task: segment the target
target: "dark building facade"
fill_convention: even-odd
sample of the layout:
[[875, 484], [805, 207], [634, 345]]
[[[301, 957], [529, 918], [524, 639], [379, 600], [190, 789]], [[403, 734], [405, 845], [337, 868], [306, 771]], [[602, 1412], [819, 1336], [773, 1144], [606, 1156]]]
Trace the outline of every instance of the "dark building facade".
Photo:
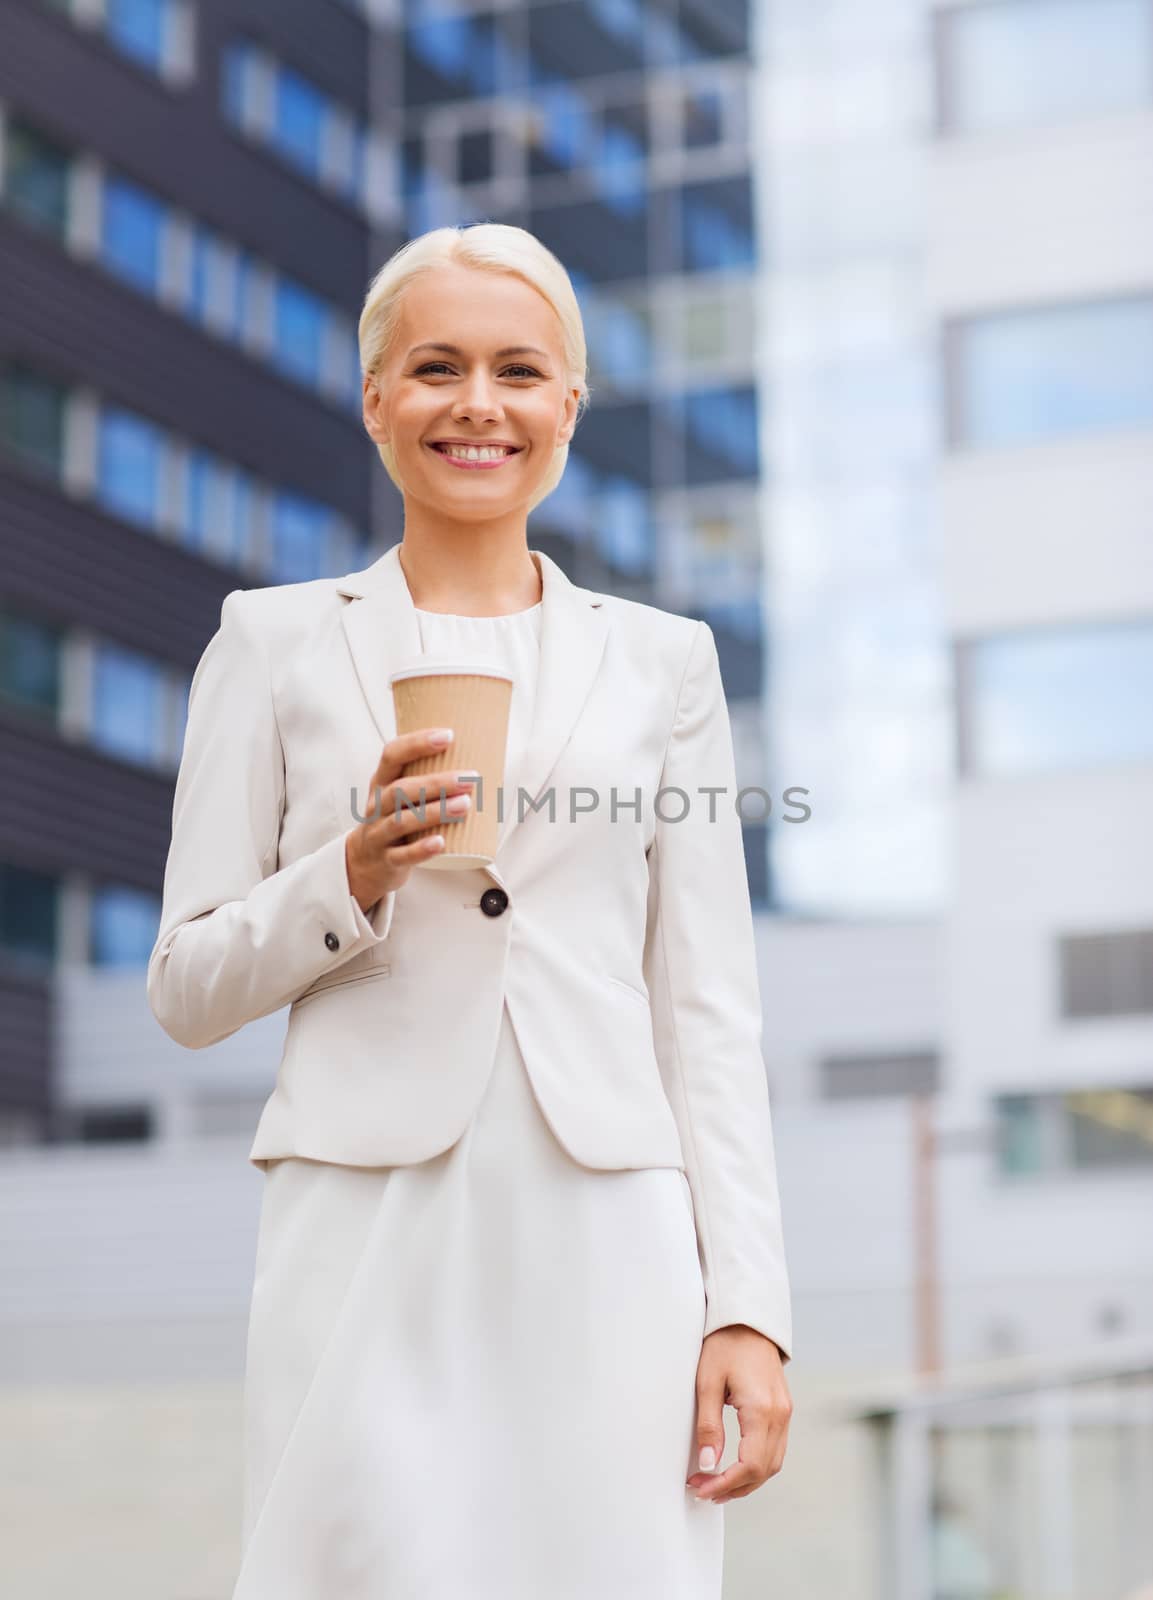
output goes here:
[[[716, 633], [740, 748], [756, 749], [761, 678], [756, 402], [748, 364], [752, 223], [744, 128], [745, 9], [548, 4], [453, 16], [340, 0], [280, 0], [275, 8], [237, 0], [0, 0], [0, 541], [0, 1135], [7, 1141], [148, 1136], [147, 1117], [66, 1106], [55, 1088], [54, 977], [63, 963], [143, 968], [155, 934], [190, 678], [229, 590], [336, 574], [366, 563], [401, 535], [401, 505], [362, 430], [355, 325], [371, 271], [410, 234], [444, 222], [496, 219], [531, 227], [568, 265], [588, 313], [593, 393], [562, 488], [534, 514], [530, 536], [579, 581], [707, 618]], [[764, 829], [745, 828], [754, 902], [766, 900]]]

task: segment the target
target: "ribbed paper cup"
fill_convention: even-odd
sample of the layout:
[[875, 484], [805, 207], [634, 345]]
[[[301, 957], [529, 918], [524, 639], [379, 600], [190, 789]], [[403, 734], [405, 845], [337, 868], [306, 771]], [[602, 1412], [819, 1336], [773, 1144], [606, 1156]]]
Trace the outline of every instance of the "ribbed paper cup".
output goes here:
[[473, 804], [462, 818], [448, 816], [441, 822], [439, 789], [426, 795], [427, 824], [405, 835], [406, 843], [436, 831], [446, 839], [443, 851], [417, 864], [434, 869], [458, 869], [489, 865], [495, 856], [499, 823], [496, 795], [503, 783], [513, 678], [499, 666], [426, 655], [416, 664], [390, 674], [398, 734], [434, 727], [452, 727], [455, 738], [445, 751], [417, 759], [404, 767], [402, 776], [476, 770], [481, 780], [472, 786]]

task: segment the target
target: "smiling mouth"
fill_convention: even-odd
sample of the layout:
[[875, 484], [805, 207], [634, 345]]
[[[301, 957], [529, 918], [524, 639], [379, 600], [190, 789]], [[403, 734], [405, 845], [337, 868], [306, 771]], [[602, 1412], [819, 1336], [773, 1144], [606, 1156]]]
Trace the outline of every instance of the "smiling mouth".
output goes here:
[[433, 441], [427, 446], [455, 466], [467, 468], [495, 468], [522, 452], [520, 448], [512, 448], [500, 446], [462, 446], [445, 444]]

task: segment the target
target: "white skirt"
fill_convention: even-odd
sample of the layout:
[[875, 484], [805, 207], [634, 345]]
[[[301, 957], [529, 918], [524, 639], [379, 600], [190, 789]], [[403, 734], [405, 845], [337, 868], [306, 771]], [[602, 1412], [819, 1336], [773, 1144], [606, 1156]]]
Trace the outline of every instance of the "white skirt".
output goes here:
[[249, 1332], [245, 1409], [246, 1468], [242, 1567], [232, 1600], [707, 1600], [721, 1596], [724, 1508], [697, 1500], [684, 1481], [695, 1468], [695, 1380], [706, 1303], [688, 1184], [677, 1168], [598, 1170], [578, 1165], [560, 1145], [538, 1106], [506, 1008], [494, 1068], [477, 1113], [454, 1146], [425, 1162], [374, 1169], [281, 1158], [265, 1174]]

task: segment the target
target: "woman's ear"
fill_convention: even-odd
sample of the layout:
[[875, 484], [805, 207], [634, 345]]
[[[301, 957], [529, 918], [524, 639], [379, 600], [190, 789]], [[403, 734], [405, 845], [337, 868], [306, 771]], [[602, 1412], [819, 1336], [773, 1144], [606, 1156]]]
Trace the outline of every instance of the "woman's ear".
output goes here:
[[567, 392], [565, 399], [565, 415], [557, 435], [557, 447], [570, 443], [575, 430], [579, 406], [580, 391], [575, 388]]
[[378, 445], [389, 441], [380, 413], [381, 393], [375, 377], [366, 373], [363, 382], [363, 398], [362, 415], [365, 428], [369, 435]]

